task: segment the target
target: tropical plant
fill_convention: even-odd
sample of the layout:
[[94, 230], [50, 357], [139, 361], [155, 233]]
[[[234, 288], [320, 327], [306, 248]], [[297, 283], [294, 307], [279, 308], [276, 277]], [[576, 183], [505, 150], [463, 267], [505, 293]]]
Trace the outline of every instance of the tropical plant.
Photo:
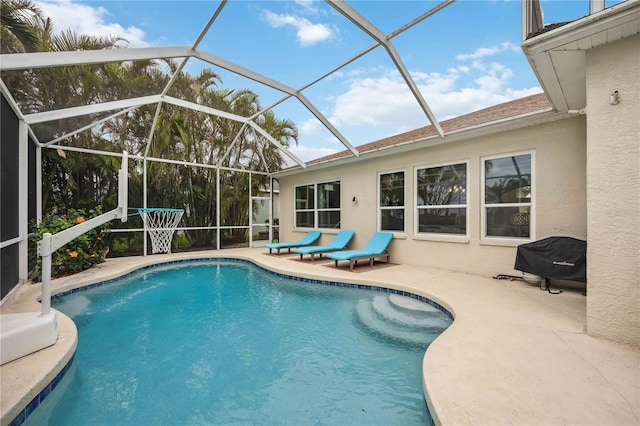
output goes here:
[[0, 6], [0, 44], [2, 53], [32, 52], [37, 50], [38, 42], [38, 36], [34, 24], [34, 20], [41, 17], [41, 11], [34, 2], [27, 0], [2, 0]]
[[[89, 268], [104, 261], [108, 250], [106, 239], [107, 225], [102, 225], [78, 237], [52, 254], [52, 262], [51, 277], [57, 277], [72, 274]], [[54, 234], [84, 222], [89, 219], [102, 213], [101, 207], [88, 211], [81, 209], [71, 209], [61, 214], [55, 214], [44, 216], [38, 227], [34, 224], [35, 231], [29, 236], [29, 261], [32, 272], [29, 278], [35, 281], [41, 281], [41, 259], [37, 254], [37, 244], [43, 237], [45, 233]]]
[[[277, 146], [268, 139], [273, 139], [285, 147], [297, 142], [298, 132], [294, 122], [277, 118], [272, 111], [263, 111], [257, 94], [247, 89], [236, 90], [220, 87], [221, 77], [211, 69], [204, 69], [195, 75], [183, 71], [174, 77], [168, 95], [221, 111], [244, 117], [251, 117], [271, 138], [243, 123], [164, 103], [161, 107], [143, 106], [127, 112], [64, 140], [64, 145], [97, 151], [128, 152], [133, 156], [144, 156], [197, 163], [191, 166], [162, 162], [146, 162], [147, 206], [184, 208], [183, 226], [203, 228], [217, 226], [216, 185], [217, 167], [222, 166], [231, 169], [276, 171], [282, 168], [284, 161]], [[169, 59], [158, 61], [142, 61], [83, 65], [3, 72], [3, 79], [26, 114], [142, 96], [163, 91], [178, 67], [175, 61]], [[116, 205], [118, 157], [45, 149], [42, 156], [43, 208], [45, 214], [65, 211], [71, 208], [92, 209], [99, 205], [111, 210]], [[245, 226], [249, 223], [249, 180], [254, 194], [267, 186], [267, 175], [255, 174], [249, 179], [248, 173], [220, 169], [220, 225]], [[55, 33], [50, 19], [35, 14], [29, 22], [37, 40], [33, 50], [47, 52], [113, 49], [121, 48], [122, 39], [94, 37], [68, 31]], [[110, 112], [65, 119], [33, 126], [39, 141], [46, 143], [95, 122]], [[131, 161], [129, 167], [129, 204], [135, 207], [143, 206], [144, 170], [142, 163]], [[188, 246], [201, 247], [214, 245], [216, 236], [214, 230], [198, 229], [185, 232]], [[114, 238], [120, 252], [126, 253], [128, 244], [138, 245], [139, 238]], [[246, 240], [246, 230], [225, 232], [227, 241], [242, 241]], [[140, 227], [140, 222], [134, 219], [124, 224], [112, 223], [116, 227]], [[15, 0], [3, 0], [3, 6], [7, 3], [31, 4]]]

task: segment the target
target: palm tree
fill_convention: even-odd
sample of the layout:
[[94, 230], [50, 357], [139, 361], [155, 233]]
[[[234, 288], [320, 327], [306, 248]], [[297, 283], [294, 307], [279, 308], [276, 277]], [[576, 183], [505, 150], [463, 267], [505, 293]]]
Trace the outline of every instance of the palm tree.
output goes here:
[[[141, 87], [149, 87], [156, 92], [163, 84], [160, 74], [152, 72], [159, 65], [149, 60], [130, 63], [116, 64], [83, 65], [8, 72], [3, 77], [23, 111], [27, 114], [118, 99], [141, 91]], [[93, 208], [101, 204], [110, 205], [119, 165], [104, 157], [70, 152], [62, 159], [55, 151], [43, 150], [43, 211], [48, 211], [79, 207]], [[35, 35], [35, 50], [49, 52], [107, 49], [117, 48], [122, 39], [118, 37], [95, 37], [76, 33], [70, 30], [60, 33], [54, 33], [52, 20], [34, 14], [29, 23], [30, 27], [29, 34]], [[88, 115], [32, 126], [41, 141], [46, 142], [94, 121], [99, 117]], [[107, 151], [121, 151], [125, 144], [118, 145], [90, 131], [75, 136], [64, 142], [68, 145]], [[16, 7], [28, 8], [28, 1], [3, 1], [3, 16], [10, 15], [4, 8], [6, 2]]]
[[[263, 136], [252, 128], [231, 120], [169, 105], [163, 103], [151, 141], [148, 140], [155, 114], [155, 106], [144, 106], [119, 116], [65, 141], [69, 145], [115, 152], [125, 150], [134, 155], [144, 153], [150, 141], [149, 156], [177, 160], [186, 160], [214, 167], [228, 151], [224, 166], [240, 169], [264, 169], [263, 158], [270, 172], [282, 168], [283, 160], [278, 149]], [[158, 93], [166, 86], [171, 72], [177, 72], [177, 63], [171, 60], [162, 60], [55, 67], [4, 73], [3, 79], [26, 114]], [[101, 203], [106, 209], [113, 204], [119, 158], [69, 152], [63, 159], [54, 150], [43, 150], [43, 211], [73, 207], [92, 208]], [[212, 167], [195, 167], [153, 162], [148, 164], [148, 206], [184, 208], [187, 213], [183, 220], [186, 226], [216, 226], [216, 170]], [[258, 95], [249, 90], [220, 89], [221, 77], [209, 68], [196, 75], [180, 72], [168, 95], [245, 117], [255, 117], [258, 124], [284, 146], [297, 142], [298, 132], [292, 121], [277, 119], [272, 111], [262, 112]], [[36, 39], [29, 49], [48, 52], [80, 50], [115, 49], [123, 39], [94, 37], [78, 34], [70, 30], [54, 34], [52, 21], [35, 13], [28, 23]], [[222, 170], [221, 175], [221, 216], [223, 224], [248, 225], [248, 173]], [[34, 126], [34, 130], [41, 141], [45, 142], [97, 120], [100, 115], [79, 117]], [[130, 205], [142, 206], [142, 169], [133, 163], [130, 167], [129, 190]], [[194, 230], [186, 234], [194, 244], [205, 246], [215, 241], [212, 230]], [[17, 0], [3, 0], [3, 10], [3, 31], [8, 31], [4, 16], [9, 14], [5, 4], [19, 10], [34, 4]], [[266, 176], [253, 175], [252, 183], [254, 194], [266, 185]], [[231, 241], [246, 238], [246, 230], [230, 234]]]
[[28, 0], [2, 0], [0, 10], [0, 37], [1, 53], [31, 52], [36, 51], [38, 44], [38, 38], [33, 24], [34, 20], [41, 17], [41, 12], [37, 6], [32, 2]]

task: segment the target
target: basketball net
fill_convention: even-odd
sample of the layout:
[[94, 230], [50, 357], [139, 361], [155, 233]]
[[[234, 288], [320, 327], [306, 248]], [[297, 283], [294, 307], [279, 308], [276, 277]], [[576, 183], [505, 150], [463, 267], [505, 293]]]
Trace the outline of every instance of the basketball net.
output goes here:
[[152, 253], [170, 253], [173, 235], [177, 226], [183, 215], [184, 210], [178, 209], [150, 208], [145, 209], [138, 209], [143, 221], [145, 229], [149, 233], [152, 245]]

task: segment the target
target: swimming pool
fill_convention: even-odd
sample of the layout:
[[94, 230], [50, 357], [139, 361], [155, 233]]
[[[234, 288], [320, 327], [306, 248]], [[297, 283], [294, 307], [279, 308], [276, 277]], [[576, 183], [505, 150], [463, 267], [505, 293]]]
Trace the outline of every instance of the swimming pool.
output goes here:
[[434, 309], [418, 312], [394, 306], [382, 292], [287, 279], [243, 261], [215, 260], [173, 264], [143, 270], [111, 283], [55, 298], [53, 307], [72, 317], [78, 328], [79, 340], [74, 362], [56, 389], [27, 419], [26, 424], [193, 424], [208, 423], [309, 424], [424, 424], [429, 422], [421, 382], [421, 362], [426, 346], [451, 323], [450, 317]]

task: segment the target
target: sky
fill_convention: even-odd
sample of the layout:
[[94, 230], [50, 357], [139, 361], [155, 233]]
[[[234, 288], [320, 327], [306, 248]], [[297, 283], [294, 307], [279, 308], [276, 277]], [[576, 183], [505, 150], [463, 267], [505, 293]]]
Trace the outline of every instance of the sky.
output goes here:
[[[521, 49], [520, 0], [458, 0], [390, 40], [435, 117], [440, 121], [504, 102], [543, 92]], [[298, 90], [322, 77], [373, 44], [372, 39], [325, 2], [302, 0], [294, 1], [230, 0], [202, 40], [198, 48]], [[405, 83], [386, 50], [380, 46], [301, 92], [337, 129], [354, 146], [431, 124]], [[52, 21], [56, 32], [71, 29], [79, 33], [101, 36], [115, 36], [126, 39], [120, 44], [131, 47], [192, 46], [218, 7], [218, 1], [91, 1], [58, 0], [35, 2]], [[299, 145], [290, 147], [294, 154], [305, 161], [344, 150], [344, 145], [332, 134], [294, 97], [272, 108], [278, 118], [292, 120], [299, 129]], [[440, 3], [431, 1], [349, 1], [350, 6], [385, 34], [389, 35]], [[269, 106], [285, 97], [283, 93], [193, 58], [185, 66], [186, 71], [196, 75], [204, 68], [211, 68], [221, 76], [220, 87], [238, 89], [249, 88], [259, 95], [262, 106]], [[545, 24], [576, 19], [588, 13], [588, 0], [541, 1]]]

